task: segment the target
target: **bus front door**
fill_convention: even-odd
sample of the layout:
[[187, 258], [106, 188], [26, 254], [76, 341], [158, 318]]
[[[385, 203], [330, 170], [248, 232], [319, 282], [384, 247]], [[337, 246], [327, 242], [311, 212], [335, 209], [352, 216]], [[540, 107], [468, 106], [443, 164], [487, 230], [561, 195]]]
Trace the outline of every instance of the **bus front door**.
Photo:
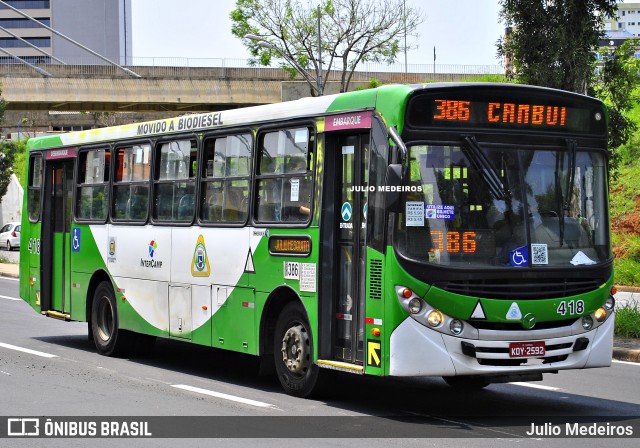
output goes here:
[[335, 284], [333, 293], [335, 312], [333, 347], [335, 358], [344, 362], [362, 365], [364, 356], [364, 318], [366, 262], [365, 240], [366, 230], [366, 215], [368, 184], [369, 132], [360, 134], [340, 136], [336, 149], [331, 156], [335, 162], [335, 178], [337, 182], [335, 197], [335, 230], [336, 234], [333, 259]]
[[[71, 217], [73, 190], [73, 177], [74, 159], [48, 160], [46, 166], [45, 191], [43, 211], [41, 266], [42, 272], [42, 297], [41, 301], [42, 311], [53, 311], [69, 315], [71, 311], [71, 252], [72, 248], [71, 231]], [[81, 244], [77, 240], [76, 245]]]

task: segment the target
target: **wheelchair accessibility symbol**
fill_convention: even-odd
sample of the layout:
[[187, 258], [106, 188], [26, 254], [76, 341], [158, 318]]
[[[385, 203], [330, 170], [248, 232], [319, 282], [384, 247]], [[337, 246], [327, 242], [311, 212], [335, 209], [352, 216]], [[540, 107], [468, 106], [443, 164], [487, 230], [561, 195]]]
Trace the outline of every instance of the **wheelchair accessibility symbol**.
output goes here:
[[72, 251], [75, 252], [79, 252], [80, 250], [80, 228], [73, 228], [72, 231], [73, 235], [72, 240]]
[[510, 252], [510, 262], [511, 266], [518, 267], [523, 267], [528, 265], [528, 246], [523, 246], [515, 249]]

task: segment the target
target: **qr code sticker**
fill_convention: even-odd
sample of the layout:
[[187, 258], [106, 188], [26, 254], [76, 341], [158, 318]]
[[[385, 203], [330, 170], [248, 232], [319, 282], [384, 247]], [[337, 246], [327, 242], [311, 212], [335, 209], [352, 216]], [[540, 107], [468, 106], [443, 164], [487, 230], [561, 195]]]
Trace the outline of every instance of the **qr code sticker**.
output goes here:
[[547, 244], [531, 244], [532, 254], [532, 264], [537, 265], [548, 265], [548, 253]]

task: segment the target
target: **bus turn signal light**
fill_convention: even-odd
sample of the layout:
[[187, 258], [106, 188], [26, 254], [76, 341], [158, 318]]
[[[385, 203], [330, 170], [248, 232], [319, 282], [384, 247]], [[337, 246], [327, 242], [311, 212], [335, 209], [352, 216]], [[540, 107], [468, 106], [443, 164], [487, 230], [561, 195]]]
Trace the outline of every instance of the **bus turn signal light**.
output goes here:
[[378, 328], [372, 328], [371, 330], [371, 334], [375, 337], [380, 337], [381, 333], [380, 329]]
[[412, 290], [408, 288], [405, 288], [402, 292], [403, 297], [407, 299], [411, 298], [413, 294]]

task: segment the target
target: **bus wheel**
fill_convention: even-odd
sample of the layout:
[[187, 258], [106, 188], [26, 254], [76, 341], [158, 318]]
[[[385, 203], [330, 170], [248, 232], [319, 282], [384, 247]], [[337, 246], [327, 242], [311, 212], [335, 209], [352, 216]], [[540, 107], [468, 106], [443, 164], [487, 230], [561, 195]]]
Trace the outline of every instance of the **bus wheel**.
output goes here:
[[442, 379], [450, 386], [457, 389], [462, 390], [479, 390], [484, 388], [490, 384], [490, 382], [488, 378], [480, 376], [446, 376]]
[[278, 378], [286, 393], [299, 397], [306, 397], [313, 393], [318, 382], [319, 372], [319, 367], [313, 363], [313, 344], [309, 325], [303, 308], [297, 301], [286, 305], [277, 319], [274, 343], [274, 355], [275, 367]]
[[124, 331], [118, 329], [118, 320], [116, 302], [112, 286], [109, 282], [105, 281], [99, 284], [94, 294], [91, 315], [91, 328], [95, 345], [99, 354], [107, 356], [113, 356], [123, 354], [125, 350], [130, 344], [128, 344], [128, 334]]

